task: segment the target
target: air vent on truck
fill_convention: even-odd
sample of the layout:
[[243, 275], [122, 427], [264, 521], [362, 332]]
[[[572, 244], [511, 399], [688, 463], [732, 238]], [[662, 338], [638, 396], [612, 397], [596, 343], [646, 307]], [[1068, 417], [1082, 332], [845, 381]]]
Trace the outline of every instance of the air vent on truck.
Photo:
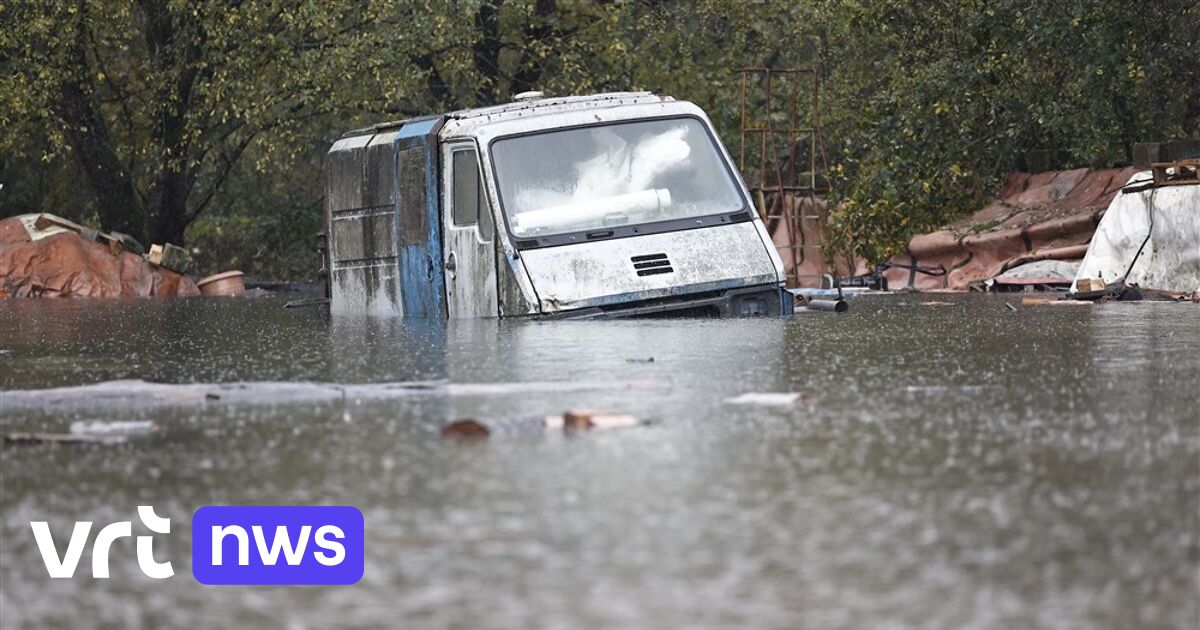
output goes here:
[[646, 276], [673, 273], [673, 269], [669, 260], [665, 253], [641, 255], [631, 257], [631, 261], [638, 276]]

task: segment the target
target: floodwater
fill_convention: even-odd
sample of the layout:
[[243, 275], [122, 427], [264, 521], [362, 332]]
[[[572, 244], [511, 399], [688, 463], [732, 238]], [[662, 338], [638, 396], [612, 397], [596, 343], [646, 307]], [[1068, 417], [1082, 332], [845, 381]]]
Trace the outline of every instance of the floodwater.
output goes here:
[[[1200, 620], [1200, 308], [1193, 304], [1108, 304], [1091, 307], [1004, 306], [1003, 299], [987, 296], [932, 297], [858, 298], [848, 314], [799, 315], [788, 319], [437, 323], [328, 316], [314, 309], [284, 310], [281, 300], [0, 301], [0, 390], [0, 430], [64, 432], [77, 420], [156, 420], [162, 430], [124, 445], [0, 446], [0, 626], [16, 627], [642, 627], [860, 628], [864, 627], [1195, 628]], [[190, 518], [198, 507], [209, 505], [350, 504], [365, 514], [368, 559], [362, 581], [350, 587], [205, 587], [191, 577]], [[516, 390], [480, 387], [385, 398], [220, 400], [90, 405], [48, 394], [40, 405], [18, 390], [77, 386], [119, 379], [177, 383], [277, 382], [370, 383], [419, 380], [532, 384]], [[139, 573], [132, 539], [113, 545], [109, 580], [92, 580], [87, 552], [74, 579], [49, 580], [28, 523], [46, 519], [61, 546], [75, 520], [135, 522], [144, 503], [172, 520], [172, 535], [156, 537], [155, 556], [173, 561], [175, 576], [158, 582]], [[438, 430], [452, 419], [536, 416], [575, 408], [609, 409], [652, 421], [648, 426], [584, 434], [511, 435], [471, 443], [443, 439]], [[807, 398], [795, 406], [732, 405], [726, 399], [749, 392], [800, 392]], [[600, 383], [573, 391], [563, 383]]]

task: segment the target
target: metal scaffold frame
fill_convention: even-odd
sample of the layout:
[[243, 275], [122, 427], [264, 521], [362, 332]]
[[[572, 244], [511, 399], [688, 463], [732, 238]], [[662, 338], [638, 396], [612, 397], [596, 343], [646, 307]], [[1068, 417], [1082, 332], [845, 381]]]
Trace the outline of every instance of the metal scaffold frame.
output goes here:
[[[764, 222], [772, 233], [782, 220], [787, 231], [788, 245], [776, 246], [791, 263], [788, 286], [798, 286], [796, 271], [804, 263], [810, 248], [820, 255], [821, 244], [805, 244], [803, 220], [817, 220], [823, 225], [828, 218], [824, 209], [813, 215], [806, 216], [785, 199], [789, 196], [814, 198], [829, 191], [828, 165], [820, 119], [820, 78], [815, 68], [743, 68], [738, 71], [741, 79], [740, 113], [741, 127], [739, 167]], [[801, 127], [800, 94], [804, 82], [809, 83], [808, 89], [811, 100], [807, 113], [807, 126]], [[748, 145], [753, 152], [753, 141], [757, 141], [758, 160], [756, 177], [751, 178], [747, 166]], [[761, 119], [755, 120], [751, 110], [752, 86], [761, 88]], [[805, 157], [808, 164], [807, 173], [798, 172], [798, 166]], [[781, 117], [785, 123], [778, 128], [774, 121]], [[776, 111], [781, 100], [784, 111]], [[786, 149], [780, 153], [780, 139]], [[801, 148], [807, 139], [807, 151]], [[784, 94], [779, 95], [781, 84]]]

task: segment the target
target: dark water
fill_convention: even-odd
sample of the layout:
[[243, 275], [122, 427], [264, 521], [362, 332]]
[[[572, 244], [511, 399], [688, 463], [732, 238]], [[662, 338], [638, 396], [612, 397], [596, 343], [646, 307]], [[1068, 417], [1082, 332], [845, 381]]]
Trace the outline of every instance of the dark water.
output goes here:
[[[133, 378], [164, 382], [307, 381], [352, 383], [434, 379], [473, 383], [651, 379], [670, 381], [668, 389], [411, 397], [391, 400], [115, 408], [6, 406], [0, 391], [0, 429], [64, 432], [74, 420], [158, 420], [159, 434], [118, 446], [0, 447], [0, 626], [15, 627], [594, 627], [1025, 627], [1196, 628], [1200, 620], [1200, 308], [1187, 304], [1114, 304], [1091, 307], [1004, 306], [1001, 300], [981, 296], [937, 297], [951, 306], [920, 306], [921, 297], [861, 298], [845, 316], [797, 316], [787, 320], [431, 323], [372, 319], [330, 319], [313, 310], [283, 310], [278, 300], [144, 302], [34, 301], [0, 303], [0, 389], [11, 391]], [[362, 509], [368, 533], [365, 577], [352, 587], [204, 587], [190, 577], [191, 512], [207, 504], [351, 504]], [[92, 580], [87, 552], [74, 580], [49, 580], [28, 522], [47, 519], [61, 542], [75, 520], [135, 521], [138, 504], [150, 504], [173, 521], [173, 535], [156, 543], [156, 554], [173, 562], [176, 575], [160, 582], [141, 576], [129, 539], [113, 546], [111, 580]], [[539, 415], [571, 408], [612, 409], [655, 421], [651, 426], [583, 435], [529, 437], [461, 443], [441, 439], [437, 430], [451, 418]], [[736, 406], [724, 401], [745, 392], [803, 392], [808, 401], [794, 407]]]

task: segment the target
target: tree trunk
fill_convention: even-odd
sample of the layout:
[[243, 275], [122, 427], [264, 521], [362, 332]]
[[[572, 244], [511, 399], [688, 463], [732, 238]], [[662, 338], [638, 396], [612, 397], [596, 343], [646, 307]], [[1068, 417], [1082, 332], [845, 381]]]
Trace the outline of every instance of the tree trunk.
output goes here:
[[515, 94], [538, 89], [543, 73], [543, 62], [535, 56], [531, 42], [543, 42], [558, 35], [555, 28], [551, 24], [551, 18], [557, 10], [557, 0], [536, 0], [533, 21], [526, 25], [524, 33], [524, 48], [519, 65], [513, 77], [510, 90]]
[[499, 16], [499, 6], [503, 0], [487, 0], [480, 6], [474, 20], [480, 37], [473, 46], [473, 63], [480, 79], [475, 90], [476, 106], [494, 105], [500, 93], [503, 74], [500, 67], [500, 56], [501, 46]]
[[151, 201], [151, 221], [149, 232], [150, 243], [165, 243], [182, 244], [184, 240], [184, 232], [193, 219], [187, 206], [187, 201], [191, 188], [188, 174], [182, 170], [168, 166], [159, 174], [152, 190]]
[[146, 238], [146, 220], [145, 209], [135, 190], [133, 179], [117, 154], [113, 137], [94, 97], [94, 91], [88, 78], [94, 75], [83, 44], [87, 37], [85, 19], [81, 17], [74, 30], [75, 41], [71, 46], [71, 67], [66, 73], [56, 105], [57, 112], [65, 124], [64, 133], [96, 198], [97, 210], [103, 229], [122, 232], [140, 239]]
[[164, 1], [157, 0], [143, 0], [141, 4], [146, 17], [146, 42], [159, 79], [156, 95], [155, 123], [151, 132], [152, 145], [158, 154], [152, 164], [156, 169], [147, 195], [150, 218], [149, 242], [183, 244], [185, 229], [195, 217], [189, 211], [187, 202], [194, 184], [190, 162], [192, 146], [187, 133], [187, 115], [192, 103], [192, 90], [198, 71], [198, 61], [202, 53], [203, 33], [187, 11], [174, 14]]

